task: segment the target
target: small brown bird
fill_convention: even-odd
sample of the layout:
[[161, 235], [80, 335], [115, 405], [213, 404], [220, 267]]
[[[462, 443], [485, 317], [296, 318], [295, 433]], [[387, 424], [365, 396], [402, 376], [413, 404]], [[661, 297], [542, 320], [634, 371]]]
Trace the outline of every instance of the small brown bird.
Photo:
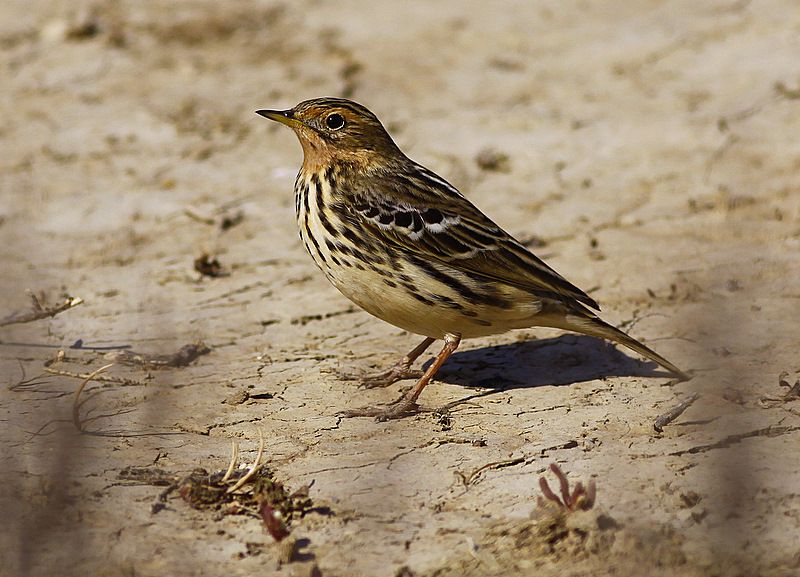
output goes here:
[[[444, 179], [405, 156], [373, 113], [353, 101], [335, 98], [320, 98], [302, 102], [290, 110], [258, 110], [257, 114], [291, 127], [299, 139], [305, 159], [295, 181], [295, 207], [301, 240], [320, 269], [341, 293], [372, 315], [403, 329], [427, 338], [389, 370], [364, 379], [365, 386], [384, 386], [404, 378], [420, 376], [415, 386], [399, 400], [385, 408], [369, 408], [346, 412], [347, 416], [374, 416], [381, 420], [397, 418], [414, 411], [420, 393], [463, 339], [502, 333], [511, 329], [537, 326], [558, 328], [615, 341], [647, 357], [681, 378], [688, 376], [653, 350], [598, 318], [591, 309], [600, 310], [597, 302], [561, 276], [490, 219]], [[444, 347], [424, 373], [410, 370], [412, 363], [437, 339], [444, 339]]]

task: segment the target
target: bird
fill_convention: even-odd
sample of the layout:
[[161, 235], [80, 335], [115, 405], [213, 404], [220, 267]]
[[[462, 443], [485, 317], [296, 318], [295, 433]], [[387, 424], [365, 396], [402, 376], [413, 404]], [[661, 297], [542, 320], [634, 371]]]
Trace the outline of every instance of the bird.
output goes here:
[[[499, 334], [517, 328], [550, 327], [606, 339], [621, 344], [658, 364], [683, 381], [690, 376], [647, 346], [598, 317], [599, 303], [550, 267], [486, 215], [445, 179], [404, 155], [375, 114], [362, 105], [344, 98], [325, 97], [306, 100], [287, 110], [261, 109], [256, 114], [292, 128], [303, 150], [303, 162], [294, 184], [296, 218], [302, 243], [323, 274], [346, 297], [371, 315], [425, 339], [389, 369], [363, 378], [365, 387], [385, 386], [402, 379], [417, 378], [416, 384], [394, 403], [381, 407], [367, 407], [341, 412], [345, 417], [370, 416], [382, 421], [404, 417], [417, 411], [419, 395], [463, 339]], [[443, 340], [443, 347], [425, 371], [413, 371], [412, 364], [437, 340]]]

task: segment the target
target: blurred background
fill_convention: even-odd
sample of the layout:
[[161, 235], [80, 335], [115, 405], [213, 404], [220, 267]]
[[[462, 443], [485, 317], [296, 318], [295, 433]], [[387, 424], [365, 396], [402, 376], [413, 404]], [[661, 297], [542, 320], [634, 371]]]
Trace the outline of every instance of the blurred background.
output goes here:
[[[481, 1], [77, 1], [5, 0], [0, 9], [0, 318], [29, 308], [31, 290], [45, 307], [79, 296], [84, 303], [50, 318], [0, 326], [0, 429], [2, 433], [0, 575], [184, 575], [227, 574], [421, 575], [608, 574], [795, 575], [800, 571], [800, 483], [798, 375], [800, 250], [800, 7], [795, 0]], [[294, 222], [292, 184], [303, 155], [292, 133], [253, 114], [258, 108], [286, 108], [318, 95], [352, 98], [374, 111], [407, 154], [451, 181], [489, 215], [603, 304], [605, 316], [697, 376], [687, 384], [654, 377], [641, 362], [593, 340], [533, 330], [468, 342], [421, 400], [430, 407], [459, 402], [447, 424], [429, 414], [380, 425], [365, 419], [339, 420], [336, 411], [395, 399], [397, 389], [364, 391], [336, 376], [342, 370], [385, 366], [416, 343], [412, 337], [353, 309], [320, 275], [300, 244]], [[266, 460], [282, 481], [296, 489], [313, 481], [310, 496], [332, 514], [309, 514], [292, 529], [306, 547], [300, 560], [280, 566], [281, 550], [250, 516], [216, 516], [176, 501], [155, 516], [149, 508], [162, 489], [119, 476], [129, 466], [186, 474], [196, 467], [225, 469], [234, 437], [252, 462], [260, 429], [267, 438]], [[573, 479], [597, 479], [599, 508], [616, 521], [613, 529], [549, 546], [522, 538], [538, 494], [537, 478], [553, 460]], [[114, 366], [115, 381], [94, 383], [81, 433], [70, 422], [77, 377], [110, 362], [119, 350], [166, 355], [200, 340], [212, 350], [184, 368]], [[658, 435], [651, 425], [656, 416], [694, 392], [702, 396], [679, 420]], [[472, 486], [461, 481], [484, 464], [517, 458], [515, 465], [487, 472]]]

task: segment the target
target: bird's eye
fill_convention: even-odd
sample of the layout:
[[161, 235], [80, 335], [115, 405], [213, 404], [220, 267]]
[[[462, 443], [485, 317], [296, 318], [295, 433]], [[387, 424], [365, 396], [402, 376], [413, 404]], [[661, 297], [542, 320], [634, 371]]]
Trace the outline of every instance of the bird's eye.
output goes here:
[[335, 131], [340, 129], [344, 127], [345, 121], [342, 115], [337, 113], [333, 113], [326, 117], [325, 122], [328, 128]]

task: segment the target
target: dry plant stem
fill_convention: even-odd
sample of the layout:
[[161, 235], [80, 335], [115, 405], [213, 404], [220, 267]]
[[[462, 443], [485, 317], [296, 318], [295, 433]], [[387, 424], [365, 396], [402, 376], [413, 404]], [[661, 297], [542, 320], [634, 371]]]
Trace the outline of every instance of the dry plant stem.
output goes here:
[[547, 500], [563, 505], [560, 499], [555, 495], [544, 477], [540, 477], [539, 480], [540, 489]]
[[85, 302], [80, 297], [67, 297], [63, 303], [52, 307], [43, 307], [40, 301], [33, 293], [29, 293], [32, 303], [32, 308], [27, 311], [20, 311], [11, 314], [0, 320], [0, 326], [30, 322], [44, 318], [53, 317], [66, 310], [70, 309]]
[[519, 464], [525, 461], [525, 457], [518, 457], [516, 458], [489, 463], [480, 467], [463, 479], [464, 485], [470, 485], [485, 471], [493, 469], [498, 469]]
[[260, 465], [264, 450], [264, 437], [260, 428], [259, 431], [259, 449], [255, 460], [249, 471], [234, 485], [227, 490], [227, 493], [231, 493], [244, 486], [255, 473]]
[[569, 485], [566, 476], [556, 463], [551, 463], [549, 468], [558, 479], [560, 487], [561, 499], [551, 490], [547, 481], [544, 477], [539, 477], [539, 482], [540, 488], [545, 498], [557, 504], [561, 507], [569, 511], [582, 510], [588, 510], [592, 508], [595, 502], [596, 494], [596, 486], [594, 480], [589, 480], [588, 489], [584, 489], [583, 483], [578, 482], [570, 494]]
[[558, 478], [561, 496], [564, 504], [569, 506], [571, 500], [569, 490], [569, 485], [565, 474], [561, 470], [556, 463], [551, 463], [550, 469], [556, 476]]
[[[91, 379], [97, 382], [99, 382], [118, 384], [122, 385], [145, 386], [145, 383], [138, 381], [123, 378], [104, 375], [97, 375]], [[74, 378], [85, 379], [89, 377], [89, 374], [83, 374], [48, 368], [46, 367], [42, 370], [47, 373], [59, 376], [64, 376]], [[116, 363], [111, 363], [110, 366]]]
[[170, 354], [154, 354], [142, 353], [130, 350], [116, 351], [106, 354], [105, 358], [119, 364], [130, 365], [138, 365], [154, 369], [170, 367], [182, 367], [188, 365], [200, 356], [207, 354], [212, 350], [202, 342], [198, 342], [183, 346], [177, 352]]
[[194, 220], [203, 224], [209, 225], [213, 225], [216, 223], [214, 217], [202, 215], [193, 208], [191, 207], [184, 207], [184, 214], [190, 218]]
[[227, 482], [233, 472], [235, 468], [236, 463], [238, 459], [239, 451], [239, 446], [236, 440], [231, 440], [232, 450], [232, 454], [230, 463], [228, 468], [221, 481], [223, 483]]
[[585, 507], [581, 503], [581, 508], [587, 509], [593, 507], [596, 500], [596, 484], [593, 478], [589, 482], [589, 483], [585, 498]]
[[654, 429], [659, 433], [663, 431], [663, 427], [676, 419], [699, 398], [699, 393], [694, 393], [667, 411], [657, 417], [654, 422]]
[[83, 426], [80, 417], [80, 404], [79, 402], [80, 396], [85, 386], [98, 375], [106, 371], [106, 370], [114, 365], [114, 362], [101, 367], [88, 375], [80, 384], [75, 393], [72, 409], [72, 417], [73, 423], [79, 432], [83, 432]]

